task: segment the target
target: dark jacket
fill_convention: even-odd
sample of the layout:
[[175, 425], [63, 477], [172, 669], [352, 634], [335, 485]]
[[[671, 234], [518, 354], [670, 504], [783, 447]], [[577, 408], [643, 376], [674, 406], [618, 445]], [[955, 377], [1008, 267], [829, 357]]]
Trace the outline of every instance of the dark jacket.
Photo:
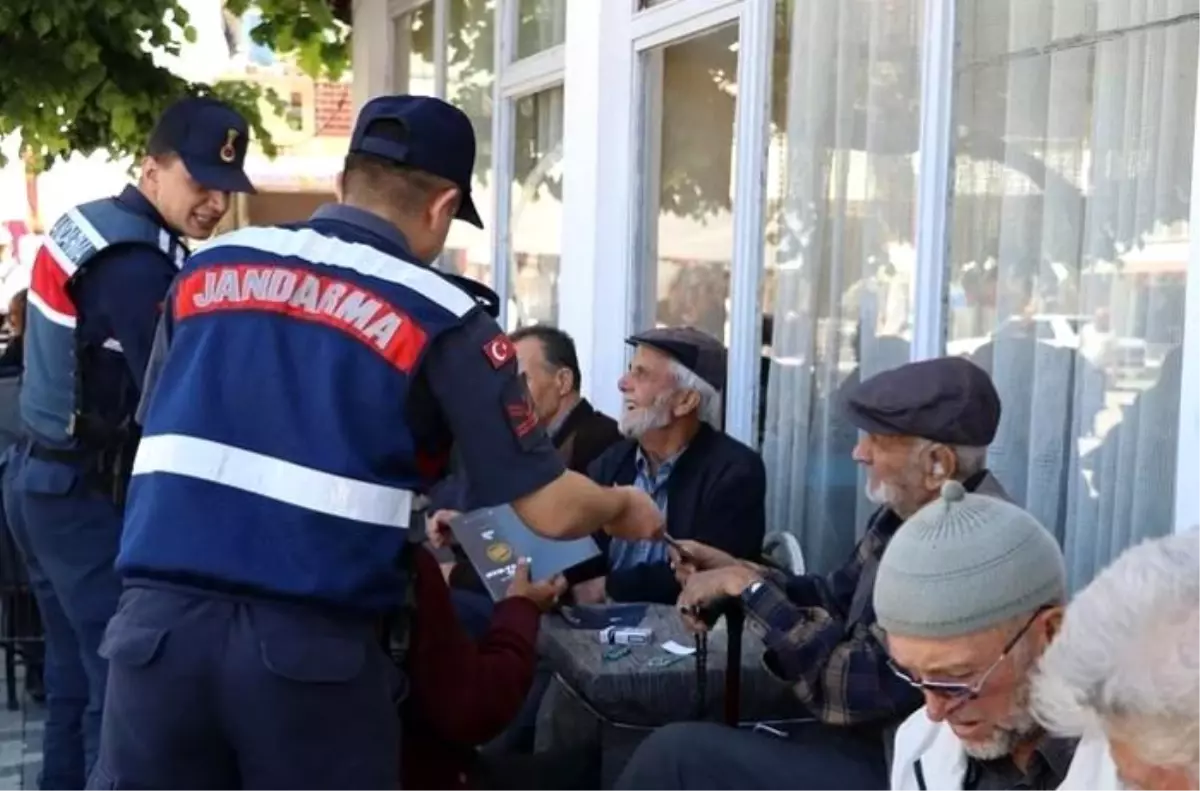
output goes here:
[[[692, 539], [723, 550], [739, 558], [754, 559], [761, 557], [765, 528], [765, 468], [761, 457], [746, 445], [703, 424], [699, 431], [677, 462], [667, 482], [666, 533], [677, 539]], [[602, 557], [571, 570], [566, 576], [571, 584], [606, 575], [606, 594], [615, 601], [635, 601], [674, 604], [681, 590], [668, 563], [645, 564], [618, 571], [608, 570], [608, 536], [596, 535], [603, 551]], [[635, 440], [624, 440], [610, 448], [591, 465], [587, 473], [592, 480], [604, 486], [633, 484], [636, 477], [636, 456], [638, 445]]]
[[407, 662], [410, 694], [402, 710], [402, 788], [449, 789], [472, 787], [476, 760], [475, 748], [499, 735], [517, 716], [531, 687], [537, 662], [536, 645], [540, 614], [535, 604], [524, 598], [505, 599], [496, 604], [487, 633], [477, 643], [471, 639], [459, 622], [447, 587], [433, 554], [420, 547], [414, 558], [416, 612]]
[[[550, 439], [568, 469], [585, 474], [590, 463], [606, 449], [621, 439], [616, 421], [595, 409], [586, 399], [582, 399], [556, 433]], [[429, 491], [430, 511], [448, 509], [465, 512], [477, 507], [471, 501], [469, 485], [459, 460], [455, 457], [452, 472]]]
[[558, 430], [550, 438], [567, 468], [584, 474], [592, 462], [611, 446], [621, 440], [617, 422], [603, 413], [598, 411], [585, 399], [581, 399]]

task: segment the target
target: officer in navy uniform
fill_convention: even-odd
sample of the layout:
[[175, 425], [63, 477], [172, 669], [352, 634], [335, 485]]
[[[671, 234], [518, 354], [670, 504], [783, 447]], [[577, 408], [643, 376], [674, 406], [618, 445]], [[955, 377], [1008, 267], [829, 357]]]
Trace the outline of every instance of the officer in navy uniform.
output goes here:
[[137, 186], [128, 186], [120, 195], [73, 207], [53, 226], [35, 260], [29, 292], [20, 410], [25, 437], [12, 451], [3, 478], [3, 505], [26, 563], [45, 625], [47, 707], [42, 788], [82, 788], [97, 754], [108, 664], [98, 653], [105, 627], [117, 606], [122, 584], [113, 566], [121, 534], [124, 491], [138, 436], [133, 420], [163, 300], [187, 253], [184, 237], [208, 238], [228, 208], [231, 191], [252, 191], [242, 167], [249, 135], [246, 121], [229, 106], [210, 98], [187, 98], [168, 107], [151, 134]]
[[394, 788], [399, 782], [399, 722], [394, 704], [406, 684], [378, 639], [376, 623], [403, 602], [407, 588], [404, 550], [424, 532], [412, 526], [428, 488], [445, 473], [451, 445], [457, 442], [477, 499], [487, 506], [509, 503], [532, 530], [556, 538], [581, 537], [601, 529], [629, 539], [653, 538], [661, 529], [661, 515], [648, 496], [631, 487], [602, 488], [565, 468], [539, 425], [518, 369], [513, 345], [476, 298], [455, 280], [428, 267], [440, 255], [454, 218], [483, 227], [470, 193], [476, 139], [464, 113], [433, 97], [389, 96], [370, 101], [359, 115], [341, 179], [339, 204], [322, 207], [308, 221], [291, 226], [242, 229], [221, 237], [189, 260], [166, 302], [142, 408], [144, 435], [136, 457], [118, 567], [127, 586], [104, 641], [111, 666], [101, 754], [89, 783], [95, 787]]

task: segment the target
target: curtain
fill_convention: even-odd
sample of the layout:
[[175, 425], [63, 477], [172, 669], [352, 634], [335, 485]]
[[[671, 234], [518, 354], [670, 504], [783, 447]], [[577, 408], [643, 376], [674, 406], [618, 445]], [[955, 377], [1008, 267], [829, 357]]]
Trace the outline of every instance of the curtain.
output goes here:
[[1197, 68], [1199, 0], [959, 0], [954, 110], [958, 134], [951, 208], [947, 351], [969, 356], [992, 373], [1004, 406], [999, 434], [990, 451], [989, 465], [1013, 496], [1056, 533], [1065, 548], [1071, 585], [1079, 588], [1130, 543], [1173, 530], [1173, 514]]
[[779, 3], [768, 190], [770, 221], [764, 295], [762, 394], [759, 417], [762, 453], [768, 472], [768, 530], [793, 532], [799, 539], [810, 571], [825, 571], [845, 562], [872, 508], [863, 495], [865, 479], [850, 456], [858, 434], [839, 414], [836, 395], [840, 387], [908, 361], [911, 336], [910, 290], [913, 277], [920, 80], [921, 0], [799, 0]]

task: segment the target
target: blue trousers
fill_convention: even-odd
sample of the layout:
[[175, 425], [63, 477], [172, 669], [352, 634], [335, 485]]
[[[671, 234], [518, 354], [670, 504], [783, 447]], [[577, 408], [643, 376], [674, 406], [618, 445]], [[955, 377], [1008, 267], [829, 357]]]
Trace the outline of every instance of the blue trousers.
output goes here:
[[372, 622], [333, 616], [295, 604], [223, 596], [190, 588], [140, 587], [130, 583], [108, 628], [102, 651], [110, 660], [107, 704], [104, 713], [101, 754], [89, 781], [90, 788], [139, 788], [374, 789], [399, 787], [399, 719], [393, 699], [401, 679], [398, 670], [381, 648]]
[[29, 457], [28, 444], [22, 443], [10, 452], [2, 481], [4, 508], [13, 537], [26, 562], [30, 583], [42, 616], [46, 642], [44, 678], [47, 712], [44, 734], [42, 788], [81, 789], [98, 753], [101, 713], [104, 704], [107, 664], [98, 651], [107, 624], [116, 607], [121, 588], [113, 567], [122, 527], [122, 513], [109, 498], [88, 489], [79, 470], [69, 465]]

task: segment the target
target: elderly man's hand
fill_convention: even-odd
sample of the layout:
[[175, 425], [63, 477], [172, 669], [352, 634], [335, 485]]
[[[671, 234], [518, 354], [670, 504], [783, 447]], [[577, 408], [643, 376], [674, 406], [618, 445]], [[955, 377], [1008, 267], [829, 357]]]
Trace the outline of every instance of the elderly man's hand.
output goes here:
[[517, 568], [506, 592], [507, 598], [522, 597], [529, 599], [543, 612], [549, 611], [558, 601], [569, 586], [562, 575], [557, 575], [545, 581], [535, 582], [530, 579], [529, 559], [523, 558], [518, 561]]
[[450, 546], [454, 543], [453, 536], [450, 530], [450, 521], [461, 514], [457, 510], [443, 509], [426, 516], [425, 527], [426, 536], [431, 546], [438, 549]]
[[696, 611], [725, 598], [740, 596], [743, 591], [755, 582], [761, 580], [761, 575], [753, 569], [737, 564], [722, 568], [698, 572], [690, 575], [682, 591], [677, 604], [685, 624], [691, 631], [705, 631], [705, 625], [694, 617]]
[[731, 555], [723, 551], [700, 542], [691, 540], [678, 540], [669, 542], [668, 553], [672, 567], [676, 572], [677, 580], [683, 585], [687, 577], [697, 571], [706, 571], [735, 565], [739, 562]]

